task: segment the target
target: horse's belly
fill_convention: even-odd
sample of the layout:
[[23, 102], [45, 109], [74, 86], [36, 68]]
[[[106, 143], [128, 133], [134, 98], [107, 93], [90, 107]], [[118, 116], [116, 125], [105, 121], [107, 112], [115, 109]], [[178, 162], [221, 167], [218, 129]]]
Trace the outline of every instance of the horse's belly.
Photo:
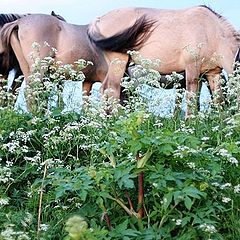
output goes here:
[[[174, 71], [179, 72], [184, 71], [185, 69], [185, 61], [182, 55], [179, 51], [180, 50], [172, 49], [167, 49], [163, 51], [160, 47], [156, 47], [152, 46], [151, 49], [141, 49], [139, 52], [140, 56], [145, 59], [153, 61], [154, 69], [161, 72], [162, 73], [170, 73]], [[156, 60], [160, 60], [158, 65], [154, 64], [155, 62], [156, 64]]]

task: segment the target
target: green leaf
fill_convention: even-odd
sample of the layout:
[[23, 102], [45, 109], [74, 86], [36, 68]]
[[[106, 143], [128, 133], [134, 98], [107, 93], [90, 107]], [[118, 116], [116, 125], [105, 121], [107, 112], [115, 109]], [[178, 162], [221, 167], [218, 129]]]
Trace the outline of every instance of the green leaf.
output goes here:
[[169, 206], [171, 202], [173, 197], [173, 193], [171, 192], [169, 193], [165, 195], [164, 194], [163, 203], [163, 208], [166, 210]]
[[185, 187], [183, 190], [183, 191], [185, 194], [194, 198], [200, 199], [202, 197], [200, 196], [204, 196], [207, 194], [205, 193], [200, 191], [196, 188], [192, 186], [187, 186], [189, 187]]
[[137, 168], [144, 168], [145, 165], [150, 158], [153, 152], [151, 149], [148, 149], [148, 150], [144, 156], [139, 160], [137, 162]]
[[184, 203], [187, 209], [190, 210], [192, 206], [193, 202], [187, 195], [184, 199]]
[[130, 189], [134, 188], [134, 183], [132, 179], [129, 177], [132, 177], [128, 174], [123, 176], [122, 175], [122, 179], [121, 177], [118, 183], [119, 187], [122, 188], [122, 186], [123, 186], [128, 189], [132, 188]]
[[183, 193], [180, 191], [175, 191], [174, 194], [174, 199], [175, 205], [176, 205], [183, 200]]
[[169, 156], [173, 153], [174, 150], [173, 147], [175, 144], [176, 143], [163, 143], [158, 147], [160, 148], [158, 148], [160, 152], [164, 155]]

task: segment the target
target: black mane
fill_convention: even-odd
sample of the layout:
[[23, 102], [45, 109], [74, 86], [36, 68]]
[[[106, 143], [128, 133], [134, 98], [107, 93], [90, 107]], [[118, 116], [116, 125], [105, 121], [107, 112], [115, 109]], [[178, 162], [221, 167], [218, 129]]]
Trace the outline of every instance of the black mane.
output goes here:
[[202, 7], [207, 9], [217, 16], [217, 17], [221, 19], [221, 18], [225, 18], [224, 17], [215, 11], [210, 7], [205, 5], [199, 5], [199, 7]]
[[0, 27], [1, 27], [6, 23], [8, 23], [16, 20], [22, 17], [24, 15], [14, 14], [0, 14]]
[[222, 22], [223, 23], [227, 24], [226, 25], [226, 29], [228, 29], [232, 32], [233, 36], [236, 40], [240, 42], [240, 32], [236, 31], [232, 25], [232, 24], [229, 23], [226, 18], [221, 15], [213, 10], [213, 9], [208, 6], [204, 5], [199, 5], [199, 7], [202, 7], [208, 9], [210, 11], [219, 18]]

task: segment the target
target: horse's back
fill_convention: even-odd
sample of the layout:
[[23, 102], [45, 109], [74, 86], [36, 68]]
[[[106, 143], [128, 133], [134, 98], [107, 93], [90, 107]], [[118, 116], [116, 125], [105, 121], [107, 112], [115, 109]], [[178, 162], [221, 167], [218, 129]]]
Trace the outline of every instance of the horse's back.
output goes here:
[[[203, 7], [199, 6], [200, 7], [194, 7], [183, 9], [176, 10], [170, 9], [143, 8], [125, 8], [115, 9], [102, 16], [97, 18], [90, 24], [89, 33], [99, 31], [102, 36], [106, 38], [112, 36], [121, 31], [129, 27], [133, 26], [136, 20], [144, 16], [148, 19], [152, 19], [156, 21], [156, 27], [162, 28], [161, 31], [171, 31], [173, 32], [176, 28], [180, 34], [182, 34], [189, 29], [189, 32], [195, 26], [201, 24], [208, 27], [207, 25], [211, 24], [214, 20], [215, 24], [217, 19], [213, 17], [211, 12], [207, 9]], [[199, 30], [197, 28], [195, 31]]]

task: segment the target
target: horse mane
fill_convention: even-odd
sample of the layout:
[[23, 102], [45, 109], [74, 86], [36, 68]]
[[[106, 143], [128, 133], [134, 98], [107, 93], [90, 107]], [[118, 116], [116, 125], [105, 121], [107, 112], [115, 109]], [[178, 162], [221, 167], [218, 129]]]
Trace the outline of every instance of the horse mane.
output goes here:
[[61, 15], [57, 14], [53, 11], [52, 10], [51, 15], [62, 21], [66, 22], [66, 21]]
[[200, 5], [198, 6], [204, 8], [208, 10], [218, 17], [218, 18], [223, 25], [224, 23], [224, 28], [228, 29], [232, 34], [233, 36], [239, 43], [240, 45], [240, 34], [226, 18], [212, 9], [211, 7], [204, 5]]
[[209, 6], [205, 5], [199, 5], [199, 7], [202, 7], [207, 9], [213, 13], [214, 14], [220, 19], [224, 18], [224, 17], [215, 11]]
[[1, 27], [5, 24], [16, 20], [24, 16], [25, 16], [27, 15], [12, 14], [0, 14], [0, 27]]
[[[235, 61], [233, 62], [239, 62], [240, 64], [240, 48], [239, 48], [235, 58]], [[236, 67], [236, 65], [234, 68], [235, 71]]]
[[156, 21], [149, 19], [145, 16], [143, 16], [136, 20], [136, 21], [133, 26], [130, 27], [110, 37], [106, 38], [99, 32], [90, 31], [89, 27], [87, 33], [90, 40], [92, 42], [99, 48], [103, 50], [110, 51], [120, 52], [125, 53], [129, 50], [139, 50], [143, 44], [148, 38], [152, 32], [151, 28], [152, 28]]

